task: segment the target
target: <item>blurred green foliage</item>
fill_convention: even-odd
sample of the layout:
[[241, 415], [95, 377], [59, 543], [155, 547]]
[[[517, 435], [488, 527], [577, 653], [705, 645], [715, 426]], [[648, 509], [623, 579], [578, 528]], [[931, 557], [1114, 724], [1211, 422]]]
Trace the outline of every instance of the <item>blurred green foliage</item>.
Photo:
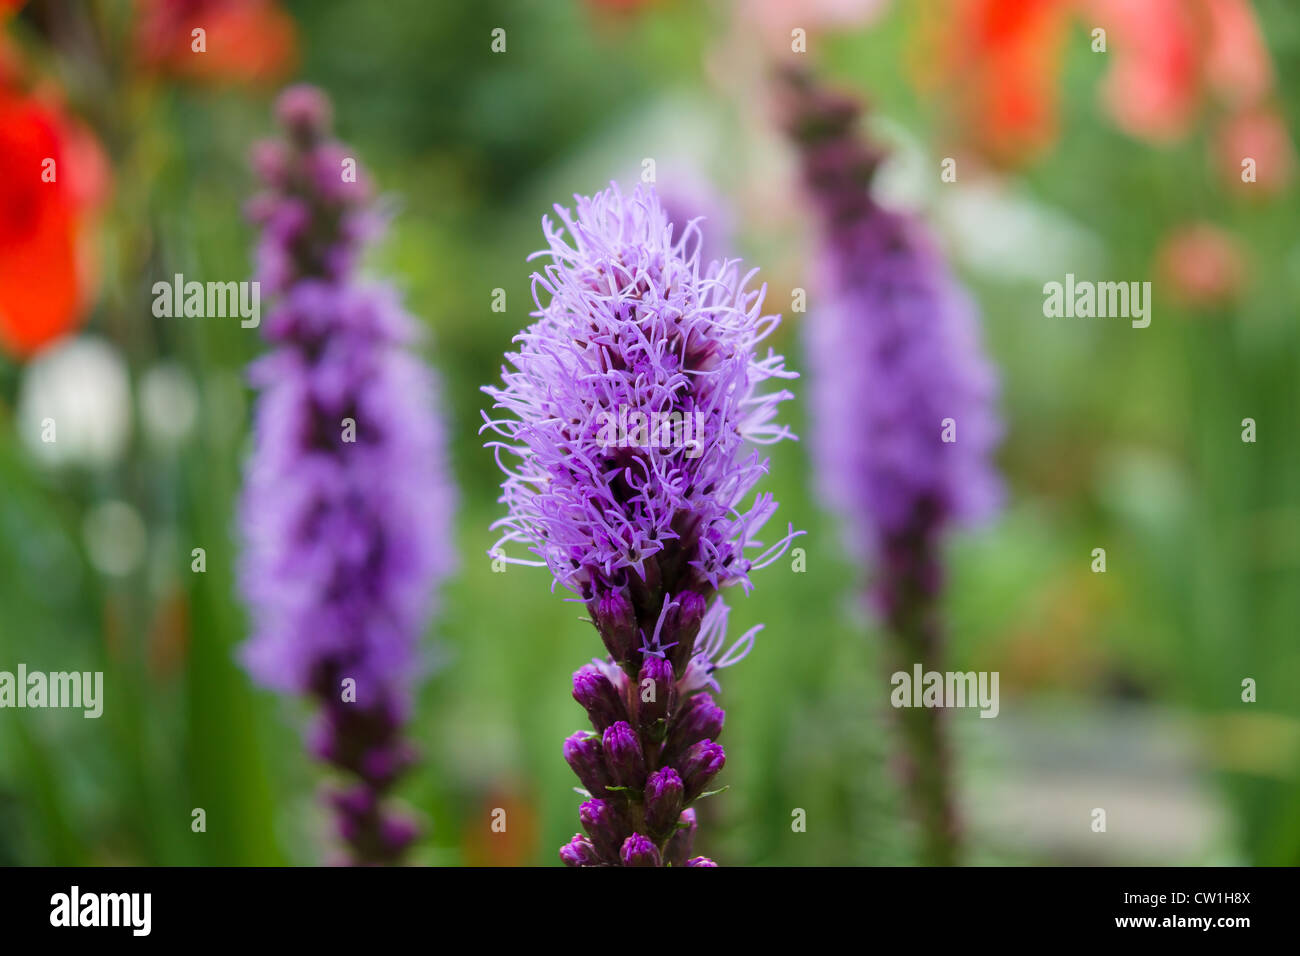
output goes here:
[[[953, 720], [974, 862], [1300, 862], [1300, 464], [1298, 460], [1300, 251], [1294, 190], [1269, 204], [1231, 198], [1209, 172], [1202, 138], [1157, 150], [1122, 137], [1097, 114], [1099, 65], [1081, 42], [1066, 62], [1061, 141], [1017, 181], [1018, 190], [1067, 215], [1100, 244], [1109, 276], [1148, 279], [1159, 240], [1181, 222], [1205, 218], [1237, 233], [1248, 249], [1249, 286], [1235, 309], [1196, 314], [1158, 295], [1151, 327], [1043, 319], [1041, 284], [969, 275], [1003, 379], [1009, 506], [998, 524], [955, 540], [948, 603], [953, 667], [1002, 672], [1003, 718]], [[268, 95], [175, 88], [116, 97], [116, 202], [104, 230], [106, 290], [89, 329], [120, 346], [135, 376], [162, 356], [182, 362], [202, 396], [197, 431], [176, 454], [159, 453], [136, 434], [122, 465], [106, 472], [49, 472], [17, 440], [18, 365], [0, 367], [0, 668], [105, 670], [108, 698], [100, 721], [66, 711], [0, 712], [0, 863], [306, 864], [327, 858], [328, 821], [315, 798], [323, 776], [300, 746], [308, 708], [253, 688], [231, 657], [247, 625], [235, 592], [234, 508], [247, 441], [249, 399], [241, 374], [260, 343], [231, 323], [153, 319], [148, 287], [175, 272], [228, 279], [248, 275], [252, 233], [239, 214], [251, 185], [244, 158], [248, 144], [269, 129]], [[539, 569], [490, 569], [498, 475], [477, 434], [482, 394], [530, 309], [527, 255], [542, 243], [538, 222], [551, 203], [628, 174], [653, 147], [637, 137], [637, 118], [684, 101], [727, 124], [766, 105], [725, 99], [705, 74], [705, 55], [726, 31], [721, 7], [666, 2], [635, 20], [594, 20], [581, 3], [298, 2], [305, 77], [334, 96], [339, 130], [396, 206], [393, 228], [369, 264], [403, 288], [409, 309], [430, 327], [429, 358], [442, 374], [462, 503], [452, 547], [463, 557], [427, 635], [441, 666], [423, 688], [412, 732], [424, 758], [400, 793], [429, 823], [416, 862], [557, 864], [556, 849], [577, 829], [577, 797], [559, 745], [583, 718], [569, 694], [569, 674], [601, 649], [597, 637]], [[889, 769], [893, 748], [875, 630], [857, 595], [866, 576], [842, 557], [836, 520], [819, 510], [806, 444], [774, 448], [771, 486], [782, 506], [777, 519], [807, 530], [807, 574], [780, 563], [758, 574], [753, 595], [731, 597], [733, 629], [766, 624], [752, 655], [724, 676], [728, 790], [705, 804], [700, 851], [731, 864], [896, 864], [914, 859], [908, 819]], [[905, 8], [865, 31], [825, 37], [820, 66], [924, 144], [940, 141], [942, 117], [913, 92], [905, 60], [910, 19]], [[108, 579], [89, 563], [81, 530], [87, 509], [106, 497], [129, 501], [143, 516], [163, 572]], [[737, 202], [737, 243], [769, 276], [776, 310], [805, 273], [807, 249]], [[1300, 129], [1300, 11], [1261, 2], [1290, 129]], [[1187, 826], [1160, 847], [1128, 840], [1151, 793], [1187, 810]], [[1168, 781], [1143, 760], [1120, 759], [1155, 714], [1178, 729], [1151, 731], [1151, 754], [1172, 753], [1180, 733], [1193, 744]], [[1077, 732], [1081, 755], [1068, 774], [1055, 764], [1052, 739], [1022, 746], [1016, 730], [1055, 720]], [[1101, 781], [1134, 798], [1111, 809], [1113, 839], [1087, 840]], [[1017, 827], [1007, 801], [1022, 779], [1047, 789], [1034, 826]], [[797, 315], [790, 315], [776, 343], [802, 369]], [[754, 160], [725, 155], [708, 172], [726, 194], [731, 170]], [[775, 137], [773, 192], [794, 189]], [[509, 54], [489, 55], [488, 33], [507, 26]], [[1108, 549], [1108, 573], [1088, 572], [1092, 548]], [[1259, 681], [1259, 703], [1239, 702], [1243, 677]], [[492, 808], [508, 809], [507, 834], [489, 833]], [[207, 573], [189, 573], [190, 548], [206, 548]], [[1259, 442], [1240, 442], [1241, 418], [1258, 421]], [[190, 832], [192, 808], [206, 809], [207, 833]], [[496, 287], [506, 289], [507, 312], [489, 311]], [[794, 809], [807, 811], [807, 833], [791, 831]]]

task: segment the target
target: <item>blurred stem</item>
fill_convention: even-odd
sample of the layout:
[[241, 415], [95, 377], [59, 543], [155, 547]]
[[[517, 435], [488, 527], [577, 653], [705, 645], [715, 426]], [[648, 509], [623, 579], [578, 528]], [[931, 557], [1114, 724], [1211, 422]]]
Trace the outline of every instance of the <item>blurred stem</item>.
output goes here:
[[[912, 676], [914, 664], [920, 664], [922, 672], [942, 670], [943, 644], [938, 604], [941, 576], [930, 523], [923, 517], [913, 532], [898, 536], [886, 543], [883, 573], [878, 595], [884, 607], [890, 645], [885, 658], [894, 665], [891, 673], [902, 671]], [[921, 861], [928, 866], [950, 866], [958, 864], [961, 853], [958, 821], [951, 777], [952, 763], [946, 728], [946, 710], [942, 707], [907, 706], [895, 708], [903, 742], [902, 775], [910, 808], [922, 827]]]
[[48, 853], [47, 863], [56, 866], [85, 866], [90, 862], [83, 843], [70, 825], [71, 818], [57, 780], [57, 773], [51, 764], [47, 750], [33, 741], [22, 720], [10, 722], [25, 773], [25, 785], [35, 797], [29, 804], [34, 819], [38, 820], [45, 837], [44, 845]]
[[[910, 805], [922, 828], [922, 860], [926, 865], [949, 866], [958, 864], [960, 852], [957, 821], [951, 776], [951, 759], [946, 730], [946, 712], [943, 707], [898, 707], [897, 712], [904, 748], [902, 771]], [[913, 663], [921, 663], [924, 670], [937, 670], [936, 656], [931, 652], [927, 661], [928, 642], [918, 628], [911, 625], [891, 630], [895, 651], [896, 669], [911, 673]]]

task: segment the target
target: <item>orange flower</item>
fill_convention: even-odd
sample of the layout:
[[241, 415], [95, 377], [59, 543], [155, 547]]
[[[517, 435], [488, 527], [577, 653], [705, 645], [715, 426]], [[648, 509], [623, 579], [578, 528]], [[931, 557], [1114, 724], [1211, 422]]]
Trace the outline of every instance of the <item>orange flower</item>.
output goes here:
[[469, 866], [519, 866], [528, 864], [536, 852], [538, 823], [534, 800], [528, 798], [522, 788], [512, 783], [507, 783], [492, 788], [478, 798], [476, 816], [483, 826], [465, 827], [461, 843], [463, 856]]
[[925, 47], [922, 82], [952, 109], [960, 141], [999, 166], [1015, 166], [1025, 164], [1049, 148], [1057, 136], [1058, 82], [1063, 43], [1074, 0], [1018, 0], [1014, 4], [995, 0], [942, 0], [927, 7], [927, 20], [922, 26], [922, 43]]
[[89, 303], [91, 260], [86, 240], [93, 214], [106, 192], [107, 166], [97, 141], [57, 105], [7, 87], [0, 87], [0, 346], [24, 358], [74, 328], [84, 316]]
[[[293, 69], [297, 56], [296, 32], [293, 20], [272, 0], [138, 0], [139, 14], [136, 31], [136, 51], [141, 64], [151, 72], [205, 83], [238, 82], [269, 84], [280, 80]], [[202, 30], [203, 52], [195, 51], [195, 30]]]

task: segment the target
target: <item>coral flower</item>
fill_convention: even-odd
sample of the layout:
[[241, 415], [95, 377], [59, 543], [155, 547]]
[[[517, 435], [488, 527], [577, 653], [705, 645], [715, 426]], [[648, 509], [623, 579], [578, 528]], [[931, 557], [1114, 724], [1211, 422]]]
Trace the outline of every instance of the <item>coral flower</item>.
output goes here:
[[1239, 112], [1225, 119], [1218, 127], [1213, 147], [1214, 159], [1223, 182], [1235, 190], [1247, 191], [1256, 189], [1265, 194], [1275, 193], [1286, 187], [1293, 177], [1296, 161], [1291, 137], [1278, 110], [1266, 107], [1261, 109]]
[[1156, 254], [1156, 270], [1175, 301], [1196, 308], [1213, 308], [1228, 305], [1240, 295], [1246, 276], [1245, 258], [1239, 242], [1230, 233], [1207, 223], [1196, 223], [1180, 227], [1165, 238]]
[[1201, 60], [1203, 40], [1198, 21], [1184, 0], [1152, 0], [1137, 4], [1112, 0], [1097, 0], [1092, 7], [1099, 27], [1107, 31], [1108, 54], [1113, 64], [1101, 86], [1102, 103], [1116, 125], [1129, 135], [1152, 142], [1169, 142], [1184, 136], [1195, 119], [1201, 100]]
[[[298, 54], [294, 21], [272, 0], [141, 0], [136, 35], [136, 53], [146, 69], [164, 75], [208, 83], [234, 82], [270, 83], [284, 77], [293, 68]], [[195, 30], [203, 30], [203, 51], [195, 51]]]
[[[1291, 140], [1273, 98], [1276, 77], [1260, 25], [1248, 0], [1147, 0], [1143, 4], [1119, 0], [1093, 0], [1088, 9], [1108, 34], [1114, 62], [1102, 85], [1102, 103], [1117, 125], [1129, 135], [1153, 143], [1168, 143], [1186, 136], [1206, 112], [1213, 116], [1213, 158], [1224, 182], [1233, 187], [1258, 183], [1263, 192], [1275, 191], [1289, 183], [1294, 162]], [[1254, 159], [1254, 179], [1242, 179], [1242, 163]]]

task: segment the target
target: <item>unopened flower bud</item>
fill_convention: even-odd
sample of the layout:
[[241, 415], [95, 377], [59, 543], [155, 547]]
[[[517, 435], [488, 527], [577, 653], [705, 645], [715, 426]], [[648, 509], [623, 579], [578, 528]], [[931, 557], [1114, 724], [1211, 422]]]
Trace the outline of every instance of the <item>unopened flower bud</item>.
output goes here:
[[601, 741], [589, 733], [580, 731], [566, 739], [563, 749], [564, 757], [585, 788], [594, 796], [602, 797], [607, 795], [605, 766], [602, 752]]
[[[659, 722], [665, 720], [676, 705], [677, 690], [672, 666], [667, 659], [647, 655], [639, 672], [636, 687], [632, 689], [634, 711], [638, 727], [644, 731], [649, 731]], [[664, 728], [660, 727], [658, 739], [662, 739]]]
[[715, 740], [721, 734], [726, 712], [718, 707], [710, 694], [703, 692], [694, 695], [677, 708], [670, 723], [664, 760], [674, 762], [697, 742], [704, 739]]
[[387, 816], [382, 819], [380, 823], [381, 842], [392, 854], [399, 854], [416, 839], [419, 834], [418, 824], [412, 819], [402, 816]]
[[684, 786], [678, 773], [672, 767], [665, 767], [654, 772], [647, 778], [644, 797], [644, 807], [646, 827], [652, 835], [661, 839], [671, 835], [679, 818], [684, 797]]
[[697, 818], [694, 808], [689, 808], [682, 812], [677, 822], [675, 831], [666, 846], [665, 855], [666, 862], [672, 866], [681, 866], [685, 865], [693, 846], [693, 842], [697, 827]]
[[689, 803], [702, 793], [725, 764], [725, 754], [722, 747], [711, 740], [704, 740], [692, 746], [683, 759], [681, 765], [681, 774], [685, 788], [685, 798]]
[[582, 802], [579, 811], [580, 822], [600, 856], [613, 861], [617, 856], [625, 835], [629, 829], [621, 809], [610, 800], [593, 799]]
[[640, 740], [627, 722], [620, 721], [613, 724], [605, 730], [602, 742], [609, 785], [625, 787], [638, 793], [642, 790], [646, 779], [646, 768]]
[[611, 724], [617, 721], [626, 719], [626, 709], [619, 693], [607, 676], [596, 666], [588, 663], [573, 674], [573, 698], [585, 708], [594, 728], [598, 732], [602, 732]]
[[630, 601], [624, 593], [616, 590], [601, 595], [589, 606], [594, 622], [609, 653], [620, 666], [629, 661], [639, 645], [635, 613]]
[[576, 867], [597, 865], [601, 862], [592, 843], [580, 834], [575, 834], [571, 841], [563, 846], [559, 852], [560, 858], [567, 866]]
[[623, 843], [620, 855], [621, 862], [625, 866], [657, 867], [661, 865], [660, 853], [654, 843], [644, 836], [634, 833]]
[[673, 644], [668, 650], [669, 658], [676, 673], [683, 674], [694, 652], [695, 643], [708, 603], [702, 595], [693, 591], [686, 591], [676, 596], [679, 607], [676, 613], [674, 630], [671, 634], [662, 636], [664, 644]]
[[319, 89], [307, 84], [298, 84], [287, 89], [280, 95], [275, 107], [278, 118], [290, 135], [302, 142], [310, 142], [323, 133], [331, 122], [331, 107], [329, 101]]

